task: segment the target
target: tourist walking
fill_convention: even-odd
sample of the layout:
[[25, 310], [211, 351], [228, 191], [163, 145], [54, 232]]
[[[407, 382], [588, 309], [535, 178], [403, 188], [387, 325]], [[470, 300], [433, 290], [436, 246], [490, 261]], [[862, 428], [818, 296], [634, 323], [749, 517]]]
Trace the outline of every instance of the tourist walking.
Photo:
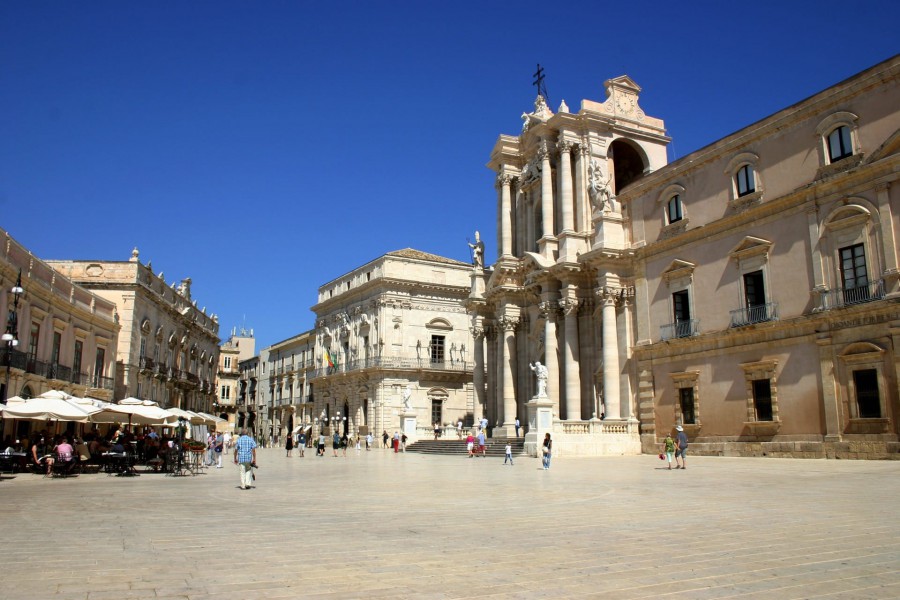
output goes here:
[[386, 430], [384, 430], [382, 435], [383, 443], [383, 448], [387, 448], [388, 446], [389, 435], [387, 434]]
[[405, 452], [408, 439], [407, 435], [404, 432], [401, 436], [401, 448], [402, 452]]
[[216, 440], [215, 432], [209, 432], [207, 436], [207, 449], [206, 466], [212, 466], [216, 463], [215, 452], [215, 438]]
[[223, 455], [225, 446], [225, 438], [224, 433], [218, 432], [215, 439], [215, 445], [214, 449], [216, 456], [216, 468], [222, 468]]
[[463, 421], [459, 420], [457, 424], [457, 431], [458, 439], [462, 439], [463, 438], [462, 434], [463, 426]]
[[468, 455], [470, 458], [474, 457], [474, 447], [475, 439], [473, 435], [469, 433], [466, 438], [466, 444]]
[[257, 443], [248, 433], [246, 429], [242, 429], [240, 436], [235, 444], [234, 455], [234, 463], [239, 465], [241, 480], [240, 489], [251, 489], [253, 482], [253, 469], [256, 465], [256, 454]]
[[318, 437], [317, 451], [317, 455], [324, 457], [325, 453], [326, 441], [326, 437], [322, 431]]
[[515, 420], [515, 434], [517, 438], [519, 437], [520, 423], [520, 421], [517, 417]]
[[[676, 426], [676, 432], [677, 432], [675, 441], [676, 447], [675, 452], [676, 468], [686, 469], [685, 452], [688, 446], [688, 439], [681, 425]], [[677, 464], [679, 458], [681, 459], [680, 466]]]
[[505, 447], [505, 452], [504, 465], [509, 461], [510, 466], [514, 466], [512, 455], [512, 446], [508, 441]]
[[395, 431], [392, 442], [393, 448], [395, 453], [398, 453], [400, 448], [400, 436], [399, 432]]
[[551, 435], [548, 431], [545, 435], [542, 445], [543, 462], [543, 466], [544, 470], [549, 470], [552, 456], [552, 442]]
[[372, 443], [373, 443], [373, 437], [371, 433], [366, 434], [366, 451], [370, 451]]
[[675, 452], [675, 442], [670, 432], [664, 440], [663, 447], [665, 455], [668, 465], [668, 470], [672, 470], [672, 465], [673, 459]]
[[293, 449], [293, 436], [289, 434], [286, 437], [285, 447], [286, 451], [286, 457], [290, 457]]
[[480, 453], [482, 457], [486, 456], [486, 439], [484, 430], [480, 430], [477, 436], [478, 446], [477, 452], [481, 452]]
[[307, 441], [305, 432], [301, 431], [298, 436], [297, 451], [298, 449], [298, 456], [304, 457], [305, 448]]
[[335, 431], [332, 438], [333, 453], [333, 457], [338, 457], [338, 450], [341, 444], [341, 438], [337, 431]]

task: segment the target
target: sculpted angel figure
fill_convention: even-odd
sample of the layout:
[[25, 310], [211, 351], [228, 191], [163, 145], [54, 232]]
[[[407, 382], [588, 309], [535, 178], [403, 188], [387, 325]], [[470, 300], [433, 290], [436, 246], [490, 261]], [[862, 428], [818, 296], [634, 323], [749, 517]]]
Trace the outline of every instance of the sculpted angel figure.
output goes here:
[[611, 210], [615, 210], [615, 204], [610, 185], [612, 177], [610, 176], [604, 180], [602, 176], [602, 170], [599, 162], [596, 158], [592, 158], [588, 169], [589, 173], [589, 180], [590, 196], [595, 210], [601, 211], [608, 207]]
[[402, 398], [405, 410], [407, 411], [411, 410], [410, 399], [411, 399], [412, 391], [411, 385], [407, 385], [403, 393]]

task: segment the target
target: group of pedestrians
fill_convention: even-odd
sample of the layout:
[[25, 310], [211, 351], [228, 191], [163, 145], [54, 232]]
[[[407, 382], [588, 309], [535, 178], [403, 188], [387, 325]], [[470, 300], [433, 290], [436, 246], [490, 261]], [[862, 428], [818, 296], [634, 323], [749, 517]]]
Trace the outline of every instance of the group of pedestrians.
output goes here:
[[688, 438], [681, 425], [675, 427], [676, 434], [674, 439], [670, 432], [662, 443], [663, 449], [668, 465], [668, 470], [672, 470], [673, 457], [675, 464], [675, 469], [686, 469], [685, 452], [688, 446]]

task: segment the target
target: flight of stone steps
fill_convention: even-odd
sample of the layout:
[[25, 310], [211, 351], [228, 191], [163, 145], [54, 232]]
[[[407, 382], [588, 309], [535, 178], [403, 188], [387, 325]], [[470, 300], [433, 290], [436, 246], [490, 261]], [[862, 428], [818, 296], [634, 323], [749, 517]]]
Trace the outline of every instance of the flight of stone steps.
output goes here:
[[[457, 455], [466, 456], [467, 452], [465, 440], [453, 439], [424, 439], [407, 445], [407, 452], [415, 452], [427, 454]], [[486, 456], [491, 457], [503, 457], [505, 453], [505, 446], [508, 440], [511, 445], [513, 456], [521, 455], [524, 450], [524, 437], [510, 439], [488, 438], [486, 445]]]

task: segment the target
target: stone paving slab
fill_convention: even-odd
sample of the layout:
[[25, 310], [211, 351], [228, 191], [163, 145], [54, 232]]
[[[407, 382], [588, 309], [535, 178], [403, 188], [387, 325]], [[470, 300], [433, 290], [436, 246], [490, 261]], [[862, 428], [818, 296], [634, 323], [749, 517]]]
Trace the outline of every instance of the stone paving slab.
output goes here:
[[112, 600], [300, 598], [485, 599], [529, 598], [703, 599], [900, 598], [900, 524], [895, 514], [900, 501], [900, 461], [801, 460], [765, 458], [689, 457], [689, 469], [668, 471], [655, 456], [556, 459], [546, 472], [537, 459], [520, 458], [514, 467], [502, 465], [502, 458], [473, 459], [375, 450], [341, 457], [286, 457], [281, 449], [260, 450], [256, 489], [239, 490], [237, 468], [230, 464], [195, 477], [175, 478], [149, 473], [133, 479], [94, 474], [56, 480], [33, 475], [4, 476], [0, 482], [3, 571], [0, 599]]

